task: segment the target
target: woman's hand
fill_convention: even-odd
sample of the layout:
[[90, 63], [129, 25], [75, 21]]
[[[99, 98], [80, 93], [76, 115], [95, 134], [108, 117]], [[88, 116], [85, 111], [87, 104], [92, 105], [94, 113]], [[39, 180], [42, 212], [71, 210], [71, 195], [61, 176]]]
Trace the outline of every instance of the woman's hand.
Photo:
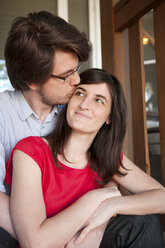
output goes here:
[[81, 233], [82, 232], [77, 233], [73, 238], [73, 239], [68, 242], [65, 247], [66, 248], [99, 248], [102, 238], [104, 234], [104, 231], [106, 227], [106, 224], [105, 227], [103, 226], [97, 228], [91, 231], [86, 235], [85, 239], [81, 240], [83, 241], [77, 244], [76, 243], [77, 238], [78, 238]]
[[[89, 219], [86, 225], [79, 235], [75, 241], [75, 244], [78, 245], [84, 240], [89, 233], [93, 231], [95, 232], [96, 229], [101, 226], [104, 226], [104, 230], [110, 218], [114, 217], [116, 216], [115, 207], [112, 207], [111, 202], [111, 198], [115, 197], [119, 197], [122, 195], [116, 186], [113, 187], [108, 187], [102, 188], [103, 192], [105, 190], [107, 194], [108, 196], [109, 194], [109, 198], [102, 202], [93, 214]], [[100, 188], [99, 190], [101, 190]]]
[[94, 190], [92, 190], [96, 192], [96, 197], [99, 197], [101, 202], [100, 203], [106, 200], [107, 199], [114, 197], [121, 196], [121, 194], [118, 188], [116, 187], [118, 186], [109, 186], [111, 184], [106, 185], [105, 187]]

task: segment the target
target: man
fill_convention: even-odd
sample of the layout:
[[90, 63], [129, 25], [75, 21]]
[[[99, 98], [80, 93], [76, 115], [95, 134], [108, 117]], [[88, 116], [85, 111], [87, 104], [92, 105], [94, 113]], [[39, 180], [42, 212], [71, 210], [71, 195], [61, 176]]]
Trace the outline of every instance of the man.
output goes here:
[[15, 92], [7, 91], [0, 94], [0, 191], [0, 224], [1, 228], [0, 239], [8, 247], [14, 246], [15, 242], [2, 228], [4, 227], [13, 237], [14, 234], [9, 214], [9, 197], [1, 192], [5, 192], [3, 184], [5, 173], [5, 164], [8, 159], [12, 149], [19, 140], [28, 136], [45, 136], [52, 130], [55, 124], [58, 112], [57, 104], [63, 104], [67, 103], [74, 90], [75, 86], [79, 83], [80, 79], [78, 73], [81, 62], [88, 59], [91, 47], [84, 34], [79, 32], [75, 27], [69, 24], [62, 19], [42, 10], [41, 12], [30, 14], [26, 17], [17, 18], [13, 23], [6, 42], [5, 51], [5, 58], [8, 75]]
[[[79, 77], [78, 72], [81, 62], [88, 59], [91, 47], [84, 34], [79, 32], [75, 27], [69, 24], [62, 19], [42, 10], [41, 12], [30, 14], [26, 17], [17, 18], [14, 22], [9, 33], [5, 48], [5, 57], [8, 75], [15, 92], [8, 91], [0, 94], [0, 191], [0, 229], [0, 248], [17, 247], [17, 241], [13, 238], [16, 238], [10, 218], [9, 209], [9, 197], [4, 192], [3, 180], [5, 175], [5, 162], [7, 161], [12, 149], [17, 142], [21, 139], [28, 136], [45, 136], [52, 130], [55, 124], [58, 112], [57, 104], [63, 104], [67, 103], [74, 90], [75, 86], [79, 83]], [[127, 247], [132, 243], [134, 248], [141, 247], [139, 243], [139, 239], [143, 239], [144, 248], [147, 240], [146, 235], [146, 226], [150, 226], [159, 233], [159, 225], [156, 218], [147, 217], [149, 219], [120, 216], [110, 220], [106, 229], [100, 248], [115, 247]], [[81, 247], [88, 248], [82, 244]]]

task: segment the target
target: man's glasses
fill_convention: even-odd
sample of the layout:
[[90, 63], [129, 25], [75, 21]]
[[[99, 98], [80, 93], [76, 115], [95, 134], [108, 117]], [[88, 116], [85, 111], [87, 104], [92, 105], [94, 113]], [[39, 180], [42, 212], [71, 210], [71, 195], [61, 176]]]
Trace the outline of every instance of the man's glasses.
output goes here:
[[78, 72], [81, 66], [82, 62], [79, 62], [78, 66], [70, 73], [64, 77], [52, 74], [51, 73], [51, 77], [60, 79], [64, 81], [66, 81], [66, 79], [76, 72]]

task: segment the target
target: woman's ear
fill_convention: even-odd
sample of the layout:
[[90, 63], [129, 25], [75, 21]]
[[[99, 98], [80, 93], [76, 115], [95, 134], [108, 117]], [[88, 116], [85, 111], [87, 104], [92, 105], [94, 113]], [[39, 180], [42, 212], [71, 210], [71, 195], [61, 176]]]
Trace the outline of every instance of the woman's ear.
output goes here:
[[110, 125], [111, 121], [109, 118], [109, 116], [106, 121], [106, 125]]

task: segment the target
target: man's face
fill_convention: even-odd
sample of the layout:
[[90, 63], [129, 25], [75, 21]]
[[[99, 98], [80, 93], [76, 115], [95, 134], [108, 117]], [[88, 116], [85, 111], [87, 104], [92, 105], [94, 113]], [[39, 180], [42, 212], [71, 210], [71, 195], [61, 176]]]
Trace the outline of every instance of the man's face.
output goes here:
[[41, 98], [41, 100], [44, 104], [51, 105], [62, 104], [66, 104], [73, 93], [75, 89], [75, 86], [80, 83], [80, 78], [78, 73], [76, 70], [79, 64], [79, 62], [78, 57], [74, 54], [69, 52], [57, 51], [55, 52], [54, 61], [54, 65], [53, 69], [52, 74], [61, 77], [65, 77], [70, 74], [72, 74], [65, 79], [65, 80], [58, 78], [53, 77], [53, 76], [43, 85], [38, 87], [37, 90]]

